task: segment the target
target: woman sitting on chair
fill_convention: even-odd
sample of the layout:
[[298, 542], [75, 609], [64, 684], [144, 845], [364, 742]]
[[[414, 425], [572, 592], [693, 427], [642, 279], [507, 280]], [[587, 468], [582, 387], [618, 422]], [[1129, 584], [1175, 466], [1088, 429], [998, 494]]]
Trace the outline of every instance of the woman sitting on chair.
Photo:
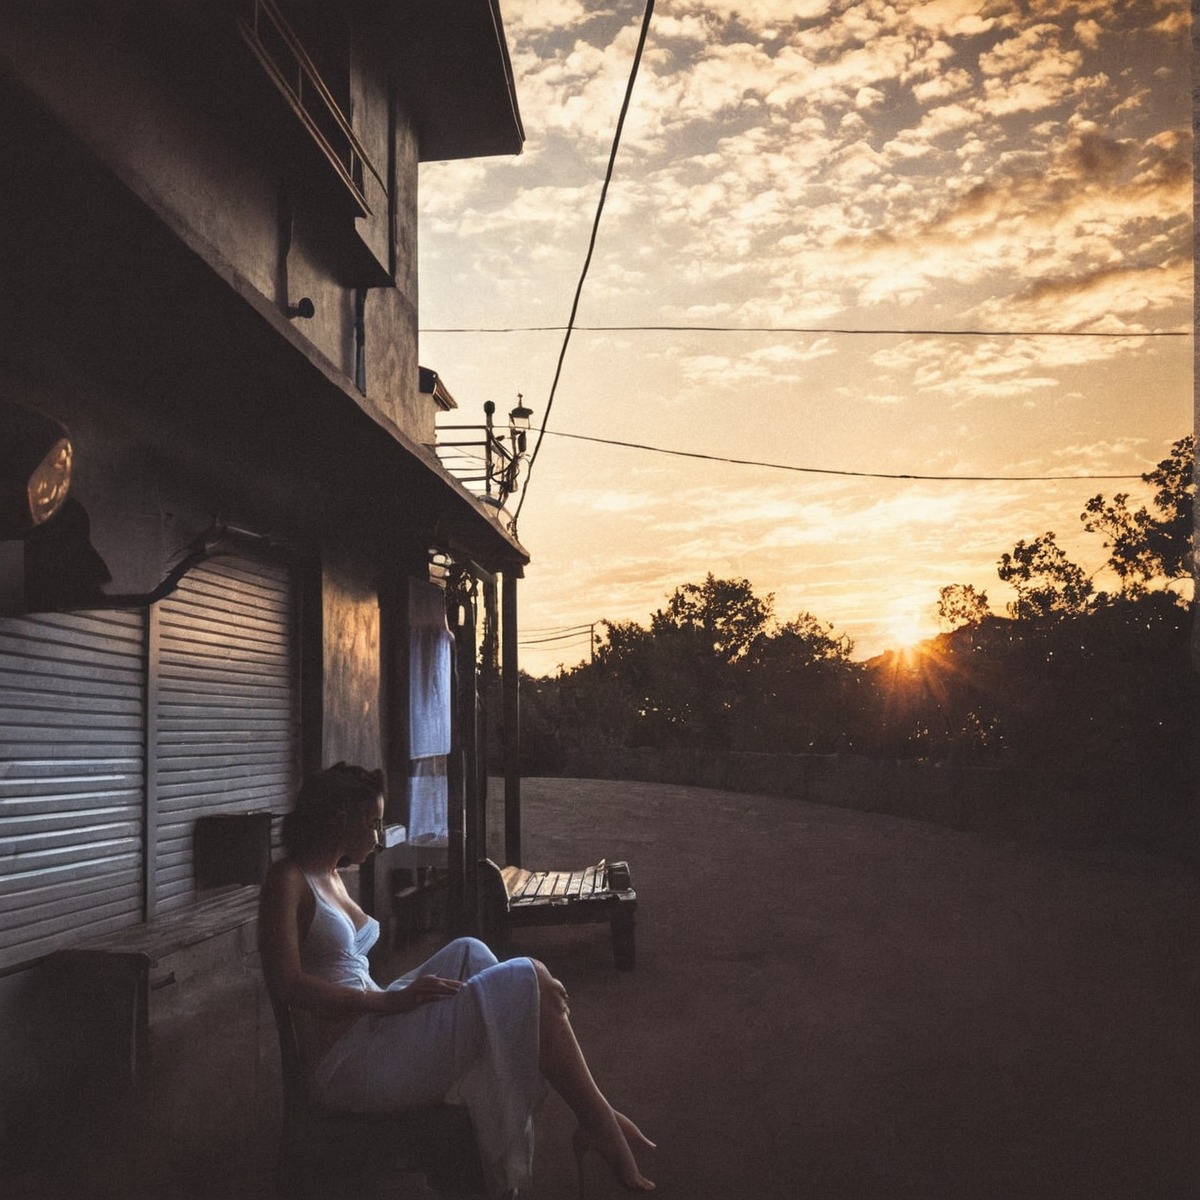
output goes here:
[[631, 1150], [653, 1147], [631, 1121], [613, 1109], [595, 1084], [570, 1025], [566, 991], [540, 962], [521, 957], [500, 963], [481, 941], [457, 938], [415, 970], [382, 989], [371, 977], [366, 954], [378, 937], [379, 925], [352, 900], [336, 870], [341, 860], [362, 863], [376, 848], [384, 807], [382, 774], [340, 763], [308, 779], [282, 826], [286, 856], [273, 864], [263, 885], [259, 929], [262, 964], [271, 995], [313, 1015], [311, 1083], [314, 1099], [331, 1107], [362, 1111], [387, 1111], [454, 1101], [467, 1104], [490, 1185], [497, 1194], [514, 1193], [530, 1179], [532, 1161], [532, 1114], [547, 1081], [572, 1109], [579, 1123], [572, 1141], [580, 1169], [586, 1151], [597, 1151], [624, 1189], [645, 1192], [654, 1187], [640, 1172]]

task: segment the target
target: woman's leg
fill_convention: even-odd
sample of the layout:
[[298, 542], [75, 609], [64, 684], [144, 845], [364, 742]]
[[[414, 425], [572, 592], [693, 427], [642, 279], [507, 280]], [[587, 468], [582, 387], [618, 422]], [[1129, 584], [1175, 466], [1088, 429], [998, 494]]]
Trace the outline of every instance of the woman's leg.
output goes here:
[[389, 985], [390, 989], [405, 986], [418, 976], [431, 975], [464, 981], [497, 963], [496, 957], [481, 940], [464, 937], [455, 939], [439, 950], [424, 962]]
[[541, 963], [533, 960], [538, 979], [540, 1002], [539, 1047], [541, 1073], [573, 1111], [578, 1121], [583, 1146], [597, 1150], [609, 1165], [619, 1182], [631, 1190], [649, 1191], [654, 1185], [641, 1175], [622, 1127], [623, 1122], [639, 1142], [649, 1146], [648, 1140], [625, 1118], [619, 1118], [595, 1083], [569, 1021], [569, 1012], [565, 990]]

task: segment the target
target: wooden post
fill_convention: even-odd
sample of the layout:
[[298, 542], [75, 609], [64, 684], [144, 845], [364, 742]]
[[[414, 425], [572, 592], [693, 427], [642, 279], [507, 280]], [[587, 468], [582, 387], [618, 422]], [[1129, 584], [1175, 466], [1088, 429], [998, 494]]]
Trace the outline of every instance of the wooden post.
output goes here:
[[496, 718], [495, 706], [499, 665], [498, 611], [496, 577], [492, 575], [484, 579], [482, 586], [484, 613], [483, 636], [480, 659], [481, 674], [479, 728], [479, 762], [478, 853], [476, 860], [488, 857], [488, 821], [489, 761]]
[[448, 623], [455, 637], [454, 661], [451, 701], [453, 715], [451, 749], [447, 762], [447, 801], [448, 933], [459, 936], [466, 931], [465, 880], [465, 833], [464, 822], [467, 787], [464, 754], [464, 713], [466, 709], [464, 693], [471, 690], [468, 681], [463, 678], [463, 642], [467, 639], [466, 626], [472, 623], [462, 620], [464, 611], [470, 608], [470, 600], [464, 588], [453, 586], [447, 589]]
[[501, 684], [503, 692], [505, 855], [506, 865], [522, 866], [521, 837], [520, 740], [517, 591], [517, 575], [509, 570], [503, 574], [501, 626], [502, 647]]
[[459, 831], [450, 830], [451, 853], [461, 864], [461, 887], [458, 911], [459, 930], [473, 933], [478, 921], [478, 861], [481, 849], [479, 835], [480, 786], [478, 724], [478, 690], [476, 612], [473, 583], [469, 576], [463, 575], [461, 586], [455, 589], [461, 622], [456, 628], [456, 673], [457, 753], [451, 756], [460, 775], [459, 801], [452, 803], [451, 817], [457, 816], [460, 823]]

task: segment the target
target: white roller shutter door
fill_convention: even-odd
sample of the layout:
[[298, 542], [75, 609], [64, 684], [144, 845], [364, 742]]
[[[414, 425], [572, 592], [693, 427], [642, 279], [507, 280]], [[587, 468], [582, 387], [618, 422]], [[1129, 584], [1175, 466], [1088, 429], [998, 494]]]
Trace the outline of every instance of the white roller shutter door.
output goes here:
[[0, 619], [0, 970], [47, 953], [62, 945], [137, 923], [143, 914], [144, 612], [107, 611]]
[[152, 622], [151, 671], [156, 684], [151, 691], [154, 839], [157, 848], [153, 891], [156, 913], [182, 907], [195, 897], [192, 842], [195, 819], [204, 814], [288, 810], [297, 786], [299, 737], [298, 696], [292, 589], [288, 571], [284, 566], [223, 556], [191, 570], [174, 593], [158, 605]]

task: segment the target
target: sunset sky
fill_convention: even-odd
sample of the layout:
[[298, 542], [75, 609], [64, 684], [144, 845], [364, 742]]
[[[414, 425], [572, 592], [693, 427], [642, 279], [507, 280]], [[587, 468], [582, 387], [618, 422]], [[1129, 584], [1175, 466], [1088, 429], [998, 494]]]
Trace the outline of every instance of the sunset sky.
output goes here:
[[[973, 582], [1001, 612], [1009, 595], [994, 571], [1001, 552], [1048, 529], [1090, 571], [1106, 556], [1078, 520], [1088, 496], [1139, 487], [1127, 481], [898, 481], [824, 472], [1007, 477], [1142, 474], [1192, 427], [1191, 340], [1192, 325], [1189, 10], [1182, 0], [838, 3], [827, 0], [658, 0], [573, 337], [517, 528], [533, 559], [520, 590], [523, 641], [606, 618], [644, 621], [680, 583], [745, 576], [786, 621], [806, 609], [854, 639], [856, 659], [933, 631], [939, 587]], [[501, 0], [527, 141], [522, 157], [427, 165], [421, 171], [421, 363], [438, 370], [461, 406], [454, 421], [479, 421], [485, 399], [505, 414], [520, 393], [542, 423], [563, 332], [435, 332], [566, 325], [644, 12], [640, 0]], [[543, 675], [587, 657], [587, 636], [522, 649], [523, 669]], [[568, 434], [796, 468], [737, 465], [569, 438]], [[586, 326], [726, 327], [737, 331], [587, 331]], [[1121, 338], [1027, 336], [1032, 333], [1123, 333]]]

